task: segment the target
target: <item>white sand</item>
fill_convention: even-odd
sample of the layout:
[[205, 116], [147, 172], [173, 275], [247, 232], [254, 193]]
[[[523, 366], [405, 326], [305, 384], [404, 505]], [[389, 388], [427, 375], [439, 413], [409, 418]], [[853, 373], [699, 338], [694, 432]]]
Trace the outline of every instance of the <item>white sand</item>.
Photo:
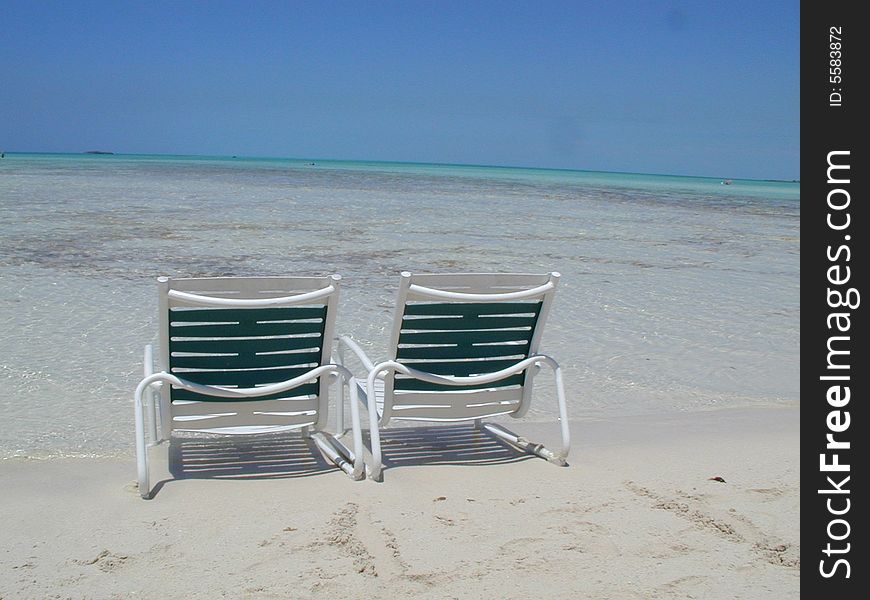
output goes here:
[[[668, 417], [573, 423], [571, 466], [561, 469], [536, 458], [517, 458], [485, 441], [457, 451], [431, 444], [415, 454], [414, 465], [400, 464], [401, 454], [387, 443], [385, 483], [353, 482], [342, 473], [313, 461], [297, 467], [318, 474], [238, 480], [190, 478], [166, 480], [151, 501], [141, 501], [135, 489], [134, 459], [5, 460], [1, 464], [0, 598], [465, 598], [716, 598], [779, 599], [799, 596], [799, 411], [795, 409], [752, 409], [685, 414]], [[555, 428], [516, 422], [513, 430], [552, 441]], [[726, 483], [708, 480], [720, 475]]]

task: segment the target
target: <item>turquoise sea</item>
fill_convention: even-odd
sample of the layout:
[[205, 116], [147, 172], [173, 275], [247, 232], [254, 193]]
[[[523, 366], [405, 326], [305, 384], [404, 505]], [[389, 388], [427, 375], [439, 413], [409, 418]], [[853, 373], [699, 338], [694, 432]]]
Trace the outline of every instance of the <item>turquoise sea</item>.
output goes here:
[[[133, 454], [132, 393], [141, 372], [142, 347], [156, 338], [156, 276], [341, 274], [344, 279], [338, 329], [359, 339], [375, 358], [384, 354], [399, 272], [561, 271], [563, 278], [542, 346], [564, 365], [571, 418], [588, 421], [629, 415], [799, 403], [799, 326], [800, 184], [713, 178], [494, 167], [301, 159], [116, 155], [7, 154], [0, 162], [0, 318], [6, 343], [0, 361], [0, 420], [0, 457]], [[555, 401], [545, 378], [529, 418], [541, 421], [555, 416]]]

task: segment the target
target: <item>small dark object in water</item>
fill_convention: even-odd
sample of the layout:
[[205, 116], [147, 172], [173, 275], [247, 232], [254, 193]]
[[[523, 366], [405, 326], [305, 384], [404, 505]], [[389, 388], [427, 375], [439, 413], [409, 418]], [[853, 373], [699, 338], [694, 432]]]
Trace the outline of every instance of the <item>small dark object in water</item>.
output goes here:
[[708, 480], [715, 481], [722, 483], [726, 483], [726, 481], [720, 476], [716, 476], [708, 478]]

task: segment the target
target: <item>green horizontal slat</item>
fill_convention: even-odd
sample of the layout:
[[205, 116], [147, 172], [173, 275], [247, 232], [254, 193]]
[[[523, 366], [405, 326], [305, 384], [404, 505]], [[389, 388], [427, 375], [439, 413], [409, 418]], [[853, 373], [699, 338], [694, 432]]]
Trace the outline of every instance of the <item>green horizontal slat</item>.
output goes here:
[[460, 318], [425, 318], [403, 319], [402, 326], [403, 330], [477, 330], [532, 327], [535, 323], [536, 317], [488, 317], [469, 316]]
[[172, 400], [191, 400], [217, 402], [260, 401], [311, 395], [317, 395], [319, 392], [319, 382], [304, 384], [292, 390], [276, 394], [251, 398], [227, 398], [208, 396], [182, 389], [171, 389], [171, 396]]
[[432, 315], [445, 316], [449, 315], [474, 316], [486, 314], [508, 314], [539, 313], [541, 302], [516, 303], [506, 302], [492, 302], [490, 303], [442, 303], [408, 304], [405, 308], [405, 315]]
[[519, 360], [513, 360], [462, 361], [444, 362], [412, 362], [404, 361], [401, 363], [408, 367], [436, 375], [448, 375], [465, 377], [474, 374], [483, 374], [490, 373], [504, 369], [516, 364]]
[[309, 337], [275, 338], [247, 340], [243, 339], [223, 340], [190, 340], [184, 341], [170, 340], [170, 353], [183, 352], [215, 354], [246, 353], [250, 354], [291, 350], [297, 350], [321, 347], [322, 336], [311, 336]]
[[462, 391], [522, 385], [524, 381], [524, 374], [520, 373], [492, 383], [467, 386], [455, 386], [435, 384], [415, 379], [401, 379], [397, 377], [394, 381], [394, 390], [417, 391]]
[[258, 355], [246, 354], [226, 356], [201, 355], [197, 356], [173, 356], [171, 360], [173, 368], [235, 369], [274, 367], [287, 367], [312, 363], [319, 363], [321, 359], [321, 352], [319, 351], [295, 353]]
[[528, 342], [523, 344], [474, 346], [458, 346], [412, 347], [398, 347], [397, 352], [397, 359], [450, 359], [473, 358], [483, 358], [520, 355], [526, 356], [529, 349]]
[[174, 374], [183, 379], [196, 383], [207, 385], [214, 385], [249, 388], [262, 384], [276, 383], [289, 380], [309, 372], [314, 367], [299, 367], [295, 368], [237, 371], [224, 370], [216, 371], [184, 371], [180, 372], [173, 370]]
[[206, 337], [252, 337], [290, 335], [297, 335], [309, 333], [322, 333], [324, 326], [323, 321], [315, 322], [260, 323], [243, 321], [239, 323], [225, 324], [170, 326], [170, 336], [187, 338]]
[[479, 330], [469, 331], [435, 332], [411, 333], [401, 332], [399, 338], [399, 344], [456, 344], [468, 346], [474, 344], [495, 342], [518, 341], [528, 342], [531, 338], [532, 330], [483, 331]]
[[169, 322], [197, 322], [204, 323], [208, 322], [221, 323], [244, 321], [269, 321], [325, 318], [327, 306], [301, 306], [299, 307], [250, 308], [219, 308], [197, 309], [170, 309]]

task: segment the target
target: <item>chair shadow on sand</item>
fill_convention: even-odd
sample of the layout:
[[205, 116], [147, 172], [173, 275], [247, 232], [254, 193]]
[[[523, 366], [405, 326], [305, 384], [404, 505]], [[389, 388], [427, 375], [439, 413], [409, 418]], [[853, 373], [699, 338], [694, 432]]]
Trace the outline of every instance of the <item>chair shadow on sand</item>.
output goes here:
[[534, 455], [524, 452], [505, 443], [484, 428], [480, 430], [466, 424], [459, 425], [387, 428], [381, 431], [381, 442], [384, 465], [387, 469], [406, 466], [441, 465], [454, 465], [477, 466], [511, 463], [534, 458]]
[[[174, 480], [195, 479], [274, 479], [307, 477], [336, 472], [340, 472], [333, 463], [323, 457], [312, 440], [304, 438], [297, 430], [266, 435], [171, 437], [168, 450], [168, 469], [172, 479], [159, 482], [155, 488], [155, 494], [167, 483]], [[451, 465], [479, 466], [517, 462], [535, 457], [507, 444], [491, 433], [464, 424], [459, 425], [420, 427], [398, 427], [385, 429], [382, 433], [382, 449], [385, 468], [394, 468], [406, 466]], [[365, 444], [370, 447], [367, 434]]]
[[168, 443], [166, 468], [170, 477], [156, 481], [151, 493], [152, 498], [157, 496], [166, 484], [187, 479], [220, 479], [231, 480], [254, 479], [279, 479], [308, 477], [342, 471], [321, 454], [313, 440], [303, 437], [299, 430], [268, 434], [232, 435], [172, 436]]
[[298, 430], [272, 434], [195, 437], [172, 437], [168, 452], [168, 465], [170, 474], [176, 479], [260, 479], [305, 477], [341, 471], [330, 461], [324, 458], [313, 441], [302, 436]]

